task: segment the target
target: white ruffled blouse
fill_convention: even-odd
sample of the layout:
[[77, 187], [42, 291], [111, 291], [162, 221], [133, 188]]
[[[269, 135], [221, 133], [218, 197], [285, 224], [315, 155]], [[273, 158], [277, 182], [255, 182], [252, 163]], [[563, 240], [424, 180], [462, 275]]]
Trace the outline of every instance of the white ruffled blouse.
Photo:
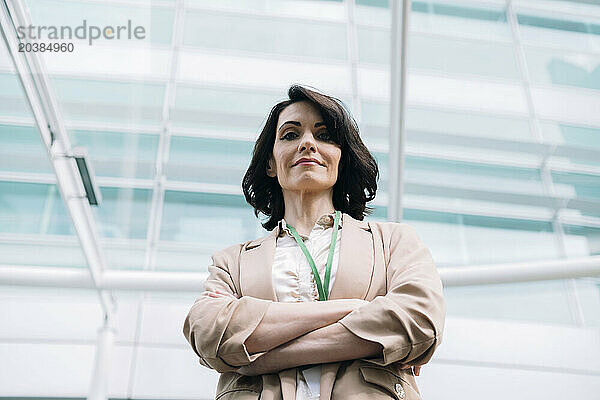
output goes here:
[[[285, 219], [281, 219], [279, 223], [281, 228], [279, 237], [277, 237], [273, 268], [273, 285], [279, 302], [297, 302], [318, 301], [319, 297], [317, 288], [311, 268], [304, 254], [286, 225]], [[334, 213], [321, 215], [308, 236], [299, 234], [313, 258], [321, 279], [324, 285], [325, 271], [333, 229]], [[321, 366], [317, 366], [302, 371], [298, 370], [296, 400], [315, 400], [320, 398], [320, 386]], [[330, 291], [335, 280], [338, 264], [342, 221], [340, 217], [338, 232], [332, 264], [329, 289]]]

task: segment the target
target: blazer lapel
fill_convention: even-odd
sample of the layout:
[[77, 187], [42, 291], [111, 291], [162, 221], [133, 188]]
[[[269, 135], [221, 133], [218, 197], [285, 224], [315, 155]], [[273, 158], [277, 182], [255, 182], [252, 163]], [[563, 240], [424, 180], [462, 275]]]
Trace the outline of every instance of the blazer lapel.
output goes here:
[[335, 363], [330, 363], [322, 364], [321, 376], [320, 381], [320, 400], [331, 400], [331, 394], [336, 377], [339, 368], [341, 363], [337, 362]]
[[291, 368], [280, 371], [278, 374], [280, 381], [281, 386], [282, 398], [286, 400], [290, 399], [293, 400], [296, 398], [297, 382], [297, 368]]
[[373, 243], [372, 234], [369, 226], [367, 222], [354, 219], [349, 215], [343, 212], [343, 217], [339, 255], [338, 267], [335, 280], [331, 288], [329, 299], [333, 299], [356, 298], [365, 299], [370, 285], [374, 268]]
[[242, 251], [240, 258], [240, 288], [242, 296], [249, 296], [267, 300], [278, 301], [276, 295], [272, 282], [272, 267], [275, 253], [276, 239], [279, 233], [279, 227], [277, 226], [266, 236], [250, 242]]

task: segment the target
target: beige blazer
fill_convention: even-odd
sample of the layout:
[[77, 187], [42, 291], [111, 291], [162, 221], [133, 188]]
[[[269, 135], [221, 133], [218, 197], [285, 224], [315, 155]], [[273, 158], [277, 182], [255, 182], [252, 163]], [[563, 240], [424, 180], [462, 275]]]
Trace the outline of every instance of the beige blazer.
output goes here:
[[[371, 301], [338, 321], [356, 335], [364, 339], [380, 343], [383, 347], [382, 357], [323, 364], [321, 379], [321, 400], [378, 399], [416, 400], [421, 398], [411, 369], [400, 369], [401, 364], [421, 365], [427, 363], [441, 342], [445, 317], [445, 307], [442, 284], [429, 250], [422, 243], [413, 228], [405, 223], [359, 221], [343, 212], [338, 272], [330, 293], [330, 299], [358, 298]], [[235, 294], [238, 300], [203, 296], [196, 300], [185, 320], [183, 330], [185, 336], [198, 356], [202, 365], [220, 372], [216, 395], [219, 400], [234, 399], [295, 400], [297, 368], [283, 370], [276, 374], [266, 374], [258, 376], [244, 376], [233, 372], [240, 366], [246, 365], [265, 353], [248, 354], [243, 344], [260, 322], [270, 302], [277, 300], [272, 283], [272, 267], [279, 227], [275, 227], [267, 236], [220, 250], [213, 255], [205, 290], [217, 289]]]

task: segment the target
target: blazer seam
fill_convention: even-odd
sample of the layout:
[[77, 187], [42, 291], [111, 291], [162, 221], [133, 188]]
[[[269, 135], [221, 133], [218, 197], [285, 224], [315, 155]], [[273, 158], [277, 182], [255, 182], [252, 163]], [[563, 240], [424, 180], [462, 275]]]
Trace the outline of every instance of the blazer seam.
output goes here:
[[223, 353], [220, 357], [234, 356], [241, 355], [246, 355], [246, 352], [242, 351], [238, 351], [240, 352], [232, 352], [224, 354]]
[[202, 355], [201, 359], [202, 357], [205, 361], [208, 360], [213, 360], [224, 364], [228, 367], [235, 369], [237, 369], [241, 367], [239, 366], [231, 365], [222, 358], [222, 356], [210, 357], [203, 357]]
[[409, 344], [397, 349], [392, 351], [391, 354], [393, 354], [399, 351], [426, 343], [431, 342], [438, 340], [441, 335], [435, 335], [435, 336], [425, 340], [418, 342]]
[[234, 392], [239, 392], [243, 391], [257, 393], [261, 393], [261, 392], [249, 387], [239, 387], [241, 388], [229, 389], [219, 393], [216, 398], [217, 400], [221, 398], [226, 394]]

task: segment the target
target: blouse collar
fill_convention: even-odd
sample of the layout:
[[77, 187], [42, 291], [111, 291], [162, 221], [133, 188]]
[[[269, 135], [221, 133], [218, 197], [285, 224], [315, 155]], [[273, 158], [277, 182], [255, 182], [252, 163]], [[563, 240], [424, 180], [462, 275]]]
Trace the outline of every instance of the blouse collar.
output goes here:
[[[323, 214], [317, 221], [313, 230], [317, 227], [322, 227], [325, 229], [333, 227], [335, 215], [335, 212], [328, 214]], [[293, 238], [291, 231], [287, 228], [285, 219], [283, 217], [279, 222], [280, 233], [278, 237], [284, 236], [286, 233]], [[300, 237], [305, 240], [309, 237], [299, 233]], [[340, 218], [338, 225], [338, 230], [342, 225], [342, 218]]]

